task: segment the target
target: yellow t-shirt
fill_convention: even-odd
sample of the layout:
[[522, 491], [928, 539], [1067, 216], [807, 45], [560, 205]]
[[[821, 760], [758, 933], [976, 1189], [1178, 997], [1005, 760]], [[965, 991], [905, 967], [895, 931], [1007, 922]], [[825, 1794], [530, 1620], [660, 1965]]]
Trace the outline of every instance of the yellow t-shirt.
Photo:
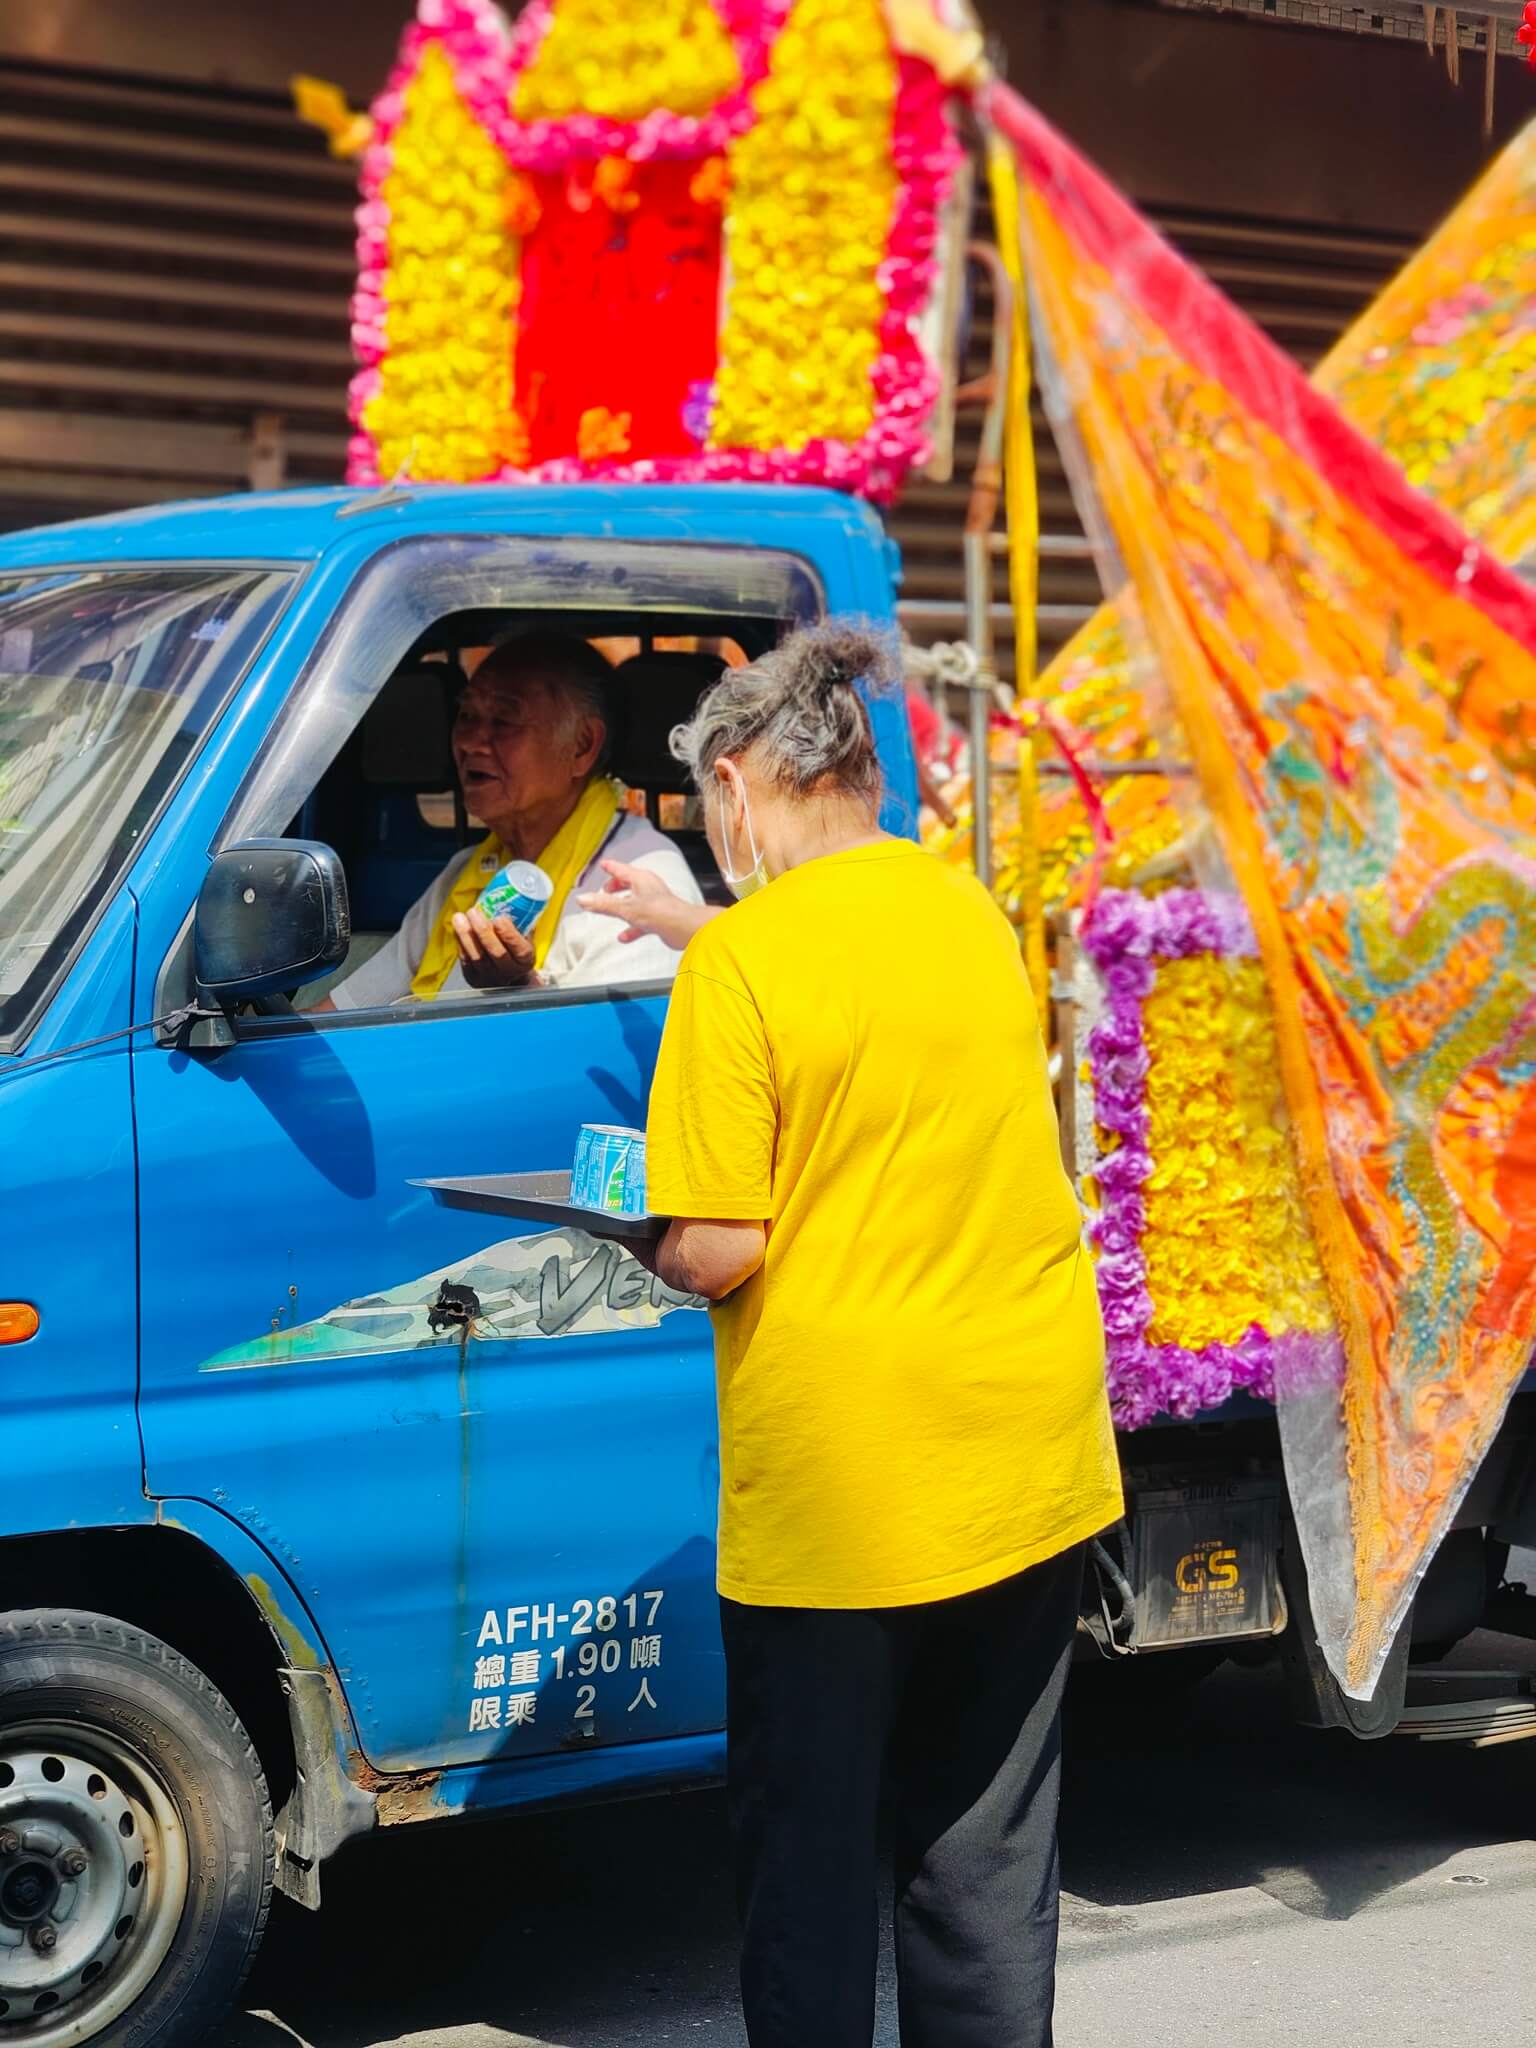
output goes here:
[[705, 927], [687, 948], [673, 993], [649, 1108], [648, 1185], [652, 1208], [678, 1217], [767, 1221], [767, 1259], [756, 1275], [714, 1312], [721, 1444], [720, 1592], [741, 1603], [803, 1607], [876, 1607], [943, 1599], [993, 1583], [1095, 1534], [1123, 1512], [1095, 1285], [1059, 1143], [1037, 1017], [1014, 935], [979, 883], [905, 841], [888, 840], [818, 859], [791, 871]]

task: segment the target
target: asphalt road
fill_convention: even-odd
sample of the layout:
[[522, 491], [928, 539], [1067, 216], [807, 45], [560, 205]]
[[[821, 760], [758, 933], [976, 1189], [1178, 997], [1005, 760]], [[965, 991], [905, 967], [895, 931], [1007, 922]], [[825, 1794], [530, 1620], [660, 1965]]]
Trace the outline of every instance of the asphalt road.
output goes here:
[[[1288, 1727], [1271, 1674], [1225, 1667], [1174, 1714], [1131, 1715], [1110, 1731], [1084, 1725], [1071, 1746], [1063, 1818], [1065, 1909], [1057, 2041], [1061, 2048], [1198, 2048], [1207, 2043], [1324, 2048], [1472, 2048], [1536, 2038], [1536, 1741], [1477, 1751], [1394, 1740], [1368, 1745]], [[250, 2010], [220, 2036], [227, 2048], [651, 2048], [701, 2039], [736, 2048], [745, 2041], [734, 2006], [734, 1935], [722, 1801], [698, 1794], [566, 1816], [383, 1835], [356, 1846], [326, 1872], [326, 1911], [317, 1919], [282, 1906], [248, 1994]], [[887, 1961], [877, 2048], [897, 2048]], [[1512, 1646], [1482, 1638], [1469, 1661], [1488, 1663]]]

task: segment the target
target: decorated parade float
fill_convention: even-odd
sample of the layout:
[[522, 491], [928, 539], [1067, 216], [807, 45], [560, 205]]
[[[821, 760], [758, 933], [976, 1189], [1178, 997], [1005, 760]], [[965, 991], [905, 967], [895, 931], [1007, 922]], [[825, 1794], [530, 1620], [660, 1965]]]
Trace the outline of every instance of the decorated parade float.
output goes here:
[[[996, 687], [984, 600], [973, 605], [971, 780], [951, 790], [959, 821], [929, 829], [938, 856], [977, 864], [1013, 919], [1056, 1042], [1064, 1136], [1091, 1217], [1116, 1418], [1126, 1430], [1274, 1401], [1320, 1640], [1345, 1693], [1364, 1698], [1526, 1370], [1536, 1305], [1536, 601], [1508, 567], [1536, 537], [1523, 471], [1536, 408], [1536, 134], [1521, 139], [1309, 383], [985, 67], [967, 9], [916, 0], [532, 0], [512, 24], [487, 0], [423, 0], [371, 114], [353, 118], [310, 81], [300, 100], [361, 163], [351, 480], [816, 483], [883, 505], [944, 448], [955, 392], [973, 159], [990, 180], [1001, 262], [987, 421], [966, 549], [973, 586], [987, 569], [1001, 451], [1023, 670], [1017, 693]], [[1036, 682], [1028, 672], [1035, 533], [1028, 407], [1032, 355], [1114, 601]]]
[[887, 502], [927, 444], [949, 352], [939, 336], [947, 280], [940, 228], [954, 237], [961, 154], [950, 100], [931, 66], [895, 50], [878, 0], [667, 0], [639, 9], [618, 0], [533, 0], [512, 27], [488, 0], [424, 0], [371, 120], [361, 165], [351, 480], [582, 480], [819, 482]]

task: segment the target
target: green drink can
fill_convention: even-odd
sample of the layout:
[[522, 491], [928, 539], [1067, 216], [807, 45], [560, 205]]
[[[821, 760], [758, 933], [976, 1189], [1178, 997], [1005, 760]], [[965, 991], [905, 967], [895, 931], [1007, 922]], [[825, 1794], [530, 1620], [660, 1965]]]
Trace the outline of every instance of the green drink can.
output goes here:
[[492, 920], [503, 916], [509, 918], [521, 933], [527, 936], [548, 905], [553, 893], [553, 885], [548, 875], [533, 862], [514, 861], [506, 864], [493, 875], [478, 899], [478, 907]]
[[570, 1199], [573, 1205], [613, 1214], [646, 1215], [645, 1132], [606, 1125], [584, 1125], [579, 1135], [573, 1171]]

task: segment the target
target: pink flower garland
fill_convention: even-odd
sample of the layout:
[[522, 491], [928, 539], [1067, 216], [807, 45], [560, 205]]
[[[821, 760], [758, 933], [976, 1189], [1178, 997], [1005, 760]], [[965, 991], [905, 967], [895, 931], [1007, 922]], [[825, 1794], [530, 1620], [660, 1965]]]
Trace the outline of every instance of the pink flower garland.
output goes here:
[[[531, 0], [513, 32], [492, 0], [421, 0], [416, 20], [404, 32], [397, 61], [373, 110], [374, 138], [361, 161], [362, 202], [357, 211], [358, 282], [351, 305], [353, 346], [360, 365], [350, 384], [348, 482], [380, 482], [375, 444], [362, 429], [363, 412], [380, 387], [380, 367], [388, 348], [384, 292], [389, 214], [382, 195], [406, 91], [429, 45], [440, 45], [467, 106], [513, 164], [532, 171], [558, 171], [577, 160], [624, 154], [634, 160], [712, 155], [752, 125], [751, 89], [765, 73], [790, 0], [717, 0], [737, 48], [744, 83], [707, 116], [684, 118], [661, 110], [631, 124], [584, 116], [522, 124], [509, 112], [513, 83], [549, 30], [553, 0]], [[927, 423], [938, 389], [939, 371], [923, 354], [917, 329], [935, 279], [939, 218], [962, 153], [948, 117], [945, 90], [929, 66], [902, 55], [891, 145], [899, 185], [879, 281], [886, 298], [872, 378], [876, 404], [872, 425], [855, 443], [815, 440], [798, 449], [705, 449], [697, 455], [588, 461], [570, 455], [523, 470], [505, 466], [491, 480], [515, 484], [596, 480], [669, 483], [711, 481], [822, 485], [887, 504], [929, 449]]]
[[351, 305], [353, 351], [360, 365], [349, 386], [349, 416], [356, 430], [348, 445], [347, 480], [355, 485], [380, 482], [376, 448], [362, 427], [365, 408], [381, 387], [380, 365], [388, 351], [385, 290], [390, 214], [382, 193], [393, 160], [393, 140], [404, 114], [406, 93], [429, 48], [436, 44], [450, 64], [458, 92], [490, 135], [508, 120], [506, 97], [511, 77], [512, 34], [506, 18], [491, 0], [420, 0], [416, 17], [403, 31], [395, 64], [372, 107], [373, 136], [360, 161], [361, 202], [356, 210], [358, 278]]
[[1257, 944], [1239, 898], [1180, 888], [1157, 897], [1105, 890], [1083, 922], [1081, 940], [1104, 984], [1107, 1007], [1088, 1038], [1095, 1120], [1119, 1141], [1095, 1171], [1102, 1205], [1090, 1228], [1105, 1328], [1109, 1391], [1117, 1426], [1133, 1430], [1163, 1413], [1186, 1419], [1220, 1406], [1239, 1392], [1271, 1401], [1278, 1381], [1285, 1392], [1341, 1378], [1343, 1356], [1337, 1338], [1299, 1330], [1273, 1334], [1255, 1322], [1235, 1344], [1213, 1343], [1194, 1350], [1147, 1340], [1153, 1309], [1142, 1242], [1147, 1220], [1142, 1188], [1153, 1171], [1145, 1090], [1149, 1064], [1141, 1008], [1154, 983], [1156, 961], [1202, 956], [1254, 958]]

